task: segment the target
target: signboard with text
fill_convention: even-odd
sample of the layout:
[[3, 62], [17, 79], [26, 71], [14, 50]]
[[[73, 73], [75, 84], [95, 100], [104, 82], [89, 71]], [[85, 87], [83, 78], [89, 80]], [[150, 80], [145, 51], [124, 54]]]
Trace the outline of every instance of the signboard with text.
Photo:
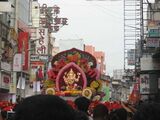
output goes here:
[[11, 81], [10, 75], [4, 74], [2, 74], [0, 80], [1, 78], [1, 87], [8, 89], [9, 89], [10, 79]]
[[48, 7], [47, 4], [42, 4], [44, 5], [40, 6], [40, 16], [39, 20], [40, 19], [39, 23], [41, 27], [49, 28], [48, 29], [49, 33], [56, 32], [58, 32], [61, 27], [65, 25], [68, 25], [68, 19], [66, 18], [62, 18], [58, 16], [60, 13], [60, 7], [59, 7], [56, 5], [55, 5], [52, 7]]
[[152, 28], [154, 29], [149, 29], [148, 33], [148, 37], [160, 37], [160, 29], [158, 29]]
[[149, 94], [150, 93], [149, 80], [149, 74], [141, 74], [140, 77], [140, 93], [143, 94]]
[[48, 29], [46, 28], [38, 28], [37, 31], [37, 38], [40, 40], [36, 41], [36, 54], [40, 55], [44, 55], [48, 54]]
[[160, 47], [160, 39], [158, 38], [147, 38], [146, 43], [146, 47]]
[[131, 49], [127, 51], [127, 55], [128, 65], [135, 65], [135, 49]]

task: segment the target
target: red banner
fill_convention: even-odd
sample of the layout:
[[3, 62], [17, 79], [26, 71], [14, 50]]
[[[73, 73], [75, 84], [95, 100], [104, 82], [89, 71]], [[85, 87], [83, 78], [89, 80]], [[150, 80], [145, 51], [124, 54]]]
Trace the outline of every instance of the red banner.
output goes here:
[[20, 32], [18, 36], [18, 51], [19, 53], [23, 53], [23, 57], [24, 55], [23, 60], [23, 70], [28, 70], [28, 54], [29, 42], [28, 38], [29, 40], [29, 33], [27, 32]]

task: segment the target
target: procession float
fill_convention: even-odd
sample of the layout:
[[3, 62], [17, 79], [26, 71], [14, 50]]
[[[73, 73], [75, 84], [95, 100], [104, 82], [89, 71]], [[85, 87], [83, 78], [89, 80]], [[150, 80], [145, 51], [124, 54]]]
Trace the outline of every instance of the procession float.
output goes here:
[[99, 79], [99, 73], [96, 67], [97, 67], [97, 63], [95, 57], [89, 53], [84, 51], [79, 50], [75, 48], [73, 48], [59, 53], [55, 55], [52, 59], [51, 63], [52, 67], [48, 72], [48, 78], [44, 83], [43, 92], [46, 94], [51, 94], [61, 96], [77, 96], [81, 95], [86, 97], [90, 99], [98, 95], [99, 97], [102, 96], [101, 87], [102, 89], [102, 84], [100, 80]]

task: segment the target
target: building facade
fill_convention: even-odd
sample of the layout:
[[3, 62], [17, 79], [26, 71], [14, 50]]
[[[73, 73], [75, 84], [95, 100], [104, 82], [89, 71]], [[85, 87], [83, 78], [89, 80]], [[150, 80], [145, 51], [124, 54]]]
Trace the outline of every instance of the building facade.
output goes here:
[[147, 29], [147, 35], [144, 36], [144, 43], [142, 51], [142, 56], [140, 60], [141, 65], [140, 80], [140, 87], [141, 99], [144, 100], [152, 101], [156, 101], [160, 102], [160, 89], [159, 85], [160, 81], [160, 28], [160, 14], [159, 10], [160, 6], [160, 2], [159, 0], [155, 0], [155, 3], [149, 3], [148, 6], [147, 11], [150, 11], [148, 12], [147, 13], [147, 19], [146, 23]]
[[105, 53], [102, 51], [96, 51], [94, 46], [90, 45], [85, 45], [85, 51], [90, 53], [91, 54], [96, 58], [97, 62], [97, 67], [100, 72], [101, 75], [105, 75], [106, 74], [106, 70], [105, 57]]

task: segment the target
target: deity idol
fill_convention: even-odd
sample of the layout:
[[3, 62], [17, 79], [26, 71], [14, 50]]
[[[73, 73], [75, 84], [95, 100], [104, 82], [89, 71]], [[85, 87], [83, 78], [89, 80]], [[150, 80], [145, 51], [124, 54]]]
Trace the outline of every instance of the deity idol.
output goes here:
[[76, 78], [76, 74], [73, 72], [72, 67], [68, 73], [66, 71], [64, 74], [63, 78], [66, 85], [66, 90], [77, 90], [78, 86], [77, 84], [79, 81], [79, 80], [81, 73], [79, 73], [78, 71], [77, 76]]

